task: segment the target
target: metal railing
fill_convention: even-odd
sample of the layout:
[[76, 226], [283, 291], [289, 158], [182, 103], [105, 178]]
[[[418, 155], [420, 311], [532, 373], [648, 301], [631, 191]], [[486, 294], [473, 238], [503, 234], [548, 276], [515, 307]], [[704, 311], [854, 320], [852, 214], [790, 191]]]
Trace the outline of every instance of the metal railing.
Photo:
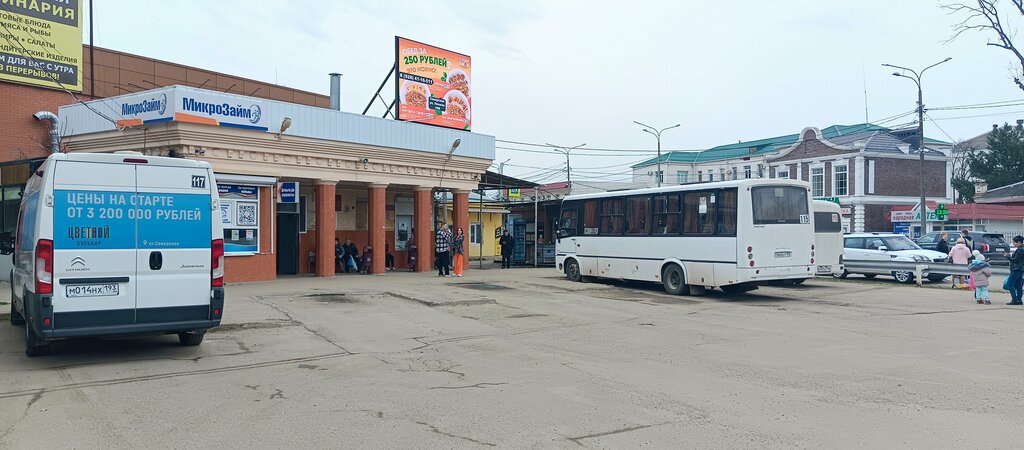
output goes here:
[[[854, 272], [867, 271], [874, 273], [881, 272], [914, 272], [917, 284], [921, 287], [924, 278], [931, 274], [958, 275], [969, 275], [970, 273], [966, 265], [934, 262], [909, 262], [887, 261], [860, 261], [844, 260], [844, 265], [846, 269]], [[1009, 267], [993, 265], [991, 268], [993, 275], [1005, 276], [1009, 274]]]

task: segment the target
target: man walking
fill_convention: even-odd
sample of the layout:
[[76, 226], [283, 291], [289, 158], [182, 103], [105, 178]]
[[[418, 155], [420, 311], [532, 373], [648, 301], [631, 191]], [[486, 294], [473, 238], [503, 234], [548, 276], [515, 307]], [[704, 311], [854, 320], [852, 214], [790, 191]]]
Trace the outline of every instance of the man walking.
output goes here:
[[443, 224], [436, 234], [435, 245], [437, 260], [438, 276], [450, 277], [449, 266], [452, 235], [447, 224]]
[[511, 257], [514, 245], [514, 241], [507, 229], [504, 229], [499, 241], [501, 249], [501, 264], [503, 269], [511, 267]]
[[1011, 297], [1011, 302], [1007, 305], [1022, 305], [1022, 280], [1024, 280], [1024, 248], [1021, 247], [1024, 245], [1024, 237], [1019, 235], [1012, 238], [1012, 244], [1015, 248], [1013, 252], [1008, 255], [1010, 272], [1007, 283]]

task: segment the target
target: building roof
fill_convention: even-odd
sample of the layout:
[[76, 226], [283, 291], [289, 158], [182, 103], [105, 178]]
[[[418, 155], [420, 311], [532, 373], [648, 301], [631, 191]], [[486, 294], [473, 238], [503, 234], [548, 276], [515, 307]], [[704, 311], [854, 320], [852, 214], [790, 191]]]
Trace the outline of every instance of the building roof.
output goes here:
[[1019, 202], [1024, 200], [1024, 181], [1019, 182], [989, 190], [983, 194], [974, 197], [975, 203]]
[[[718, 146], [699, 151], [670, 151], [661, 155], [661, 163], [696, 163], [723, 160], [761, 155], [774, 152], [798, 142], [800, 138], [800, 133]], [[834, 125], [821, 129], [822, 138], [837, 144], [845, 144], [866, 140], [871, 141], [878, 140], [867, 151], [903, 152], [898, 149], [898, 145], [909, 145], [916, 150], [917, 144], [917, 128], [892, 129], [868, 123], [852, 125]], [[633, 165], [632, 169], [657, 164], [659, 158], [655, 157]], [[943, 141], [925, 138], [926, 145], [952, 145]]]

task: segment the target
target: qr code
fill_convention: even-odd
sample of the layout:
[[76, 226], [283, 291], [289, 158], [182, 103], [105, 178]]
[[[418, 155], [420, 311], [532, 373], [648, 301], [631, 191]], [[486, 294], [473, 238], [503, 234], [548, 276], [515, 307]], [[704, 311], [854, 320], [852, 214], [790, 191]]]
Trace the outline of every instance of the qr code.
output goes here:
[[237, 212], [237, 225], [242, 226], [257, 226], [257, 203], [242, 202], [238, 202], [236, 206]]

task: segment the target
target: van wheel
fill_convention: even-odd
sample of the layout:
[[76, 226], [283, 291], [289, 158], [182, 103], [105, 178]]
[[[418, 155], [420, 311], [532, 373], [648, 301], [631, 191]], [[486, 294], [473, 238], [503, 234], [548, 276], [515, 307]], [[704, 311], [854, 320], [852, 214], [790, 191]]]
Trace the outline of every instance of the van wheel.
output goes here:
[[565, 271], [566, 277], [571, 281], [578, 282], [582, 281], [582, 278], [578, 261], [574, 259], [571, 259], [566, 262]]
[[49, 343], [36, 337], [32, 327], [25, 325], [25, 341], [26, 347], [25, 354], [29, 357], [45, 356], [49, 351]]
[[202, 330], [203, 331], [187, 332], [178, 332], [179, 341], [180, 345], [185, 346], [197, 346], [201, 344], [204, 338], [206, 331]]
[[10, 305], [10, 313], [9, 320], [12, 325], [21, 325], [25, 324], [24, 317], [19, 313], [18, 313], [14, 304], [14, 300], [12, 297]]
[[674, 264], [670, 264], [663, 269], [662, 276], [663, 285], [666, 292], [672, 295], [680, 295], [684, 293], [686, 286], [683, 272], [679, 265]]

